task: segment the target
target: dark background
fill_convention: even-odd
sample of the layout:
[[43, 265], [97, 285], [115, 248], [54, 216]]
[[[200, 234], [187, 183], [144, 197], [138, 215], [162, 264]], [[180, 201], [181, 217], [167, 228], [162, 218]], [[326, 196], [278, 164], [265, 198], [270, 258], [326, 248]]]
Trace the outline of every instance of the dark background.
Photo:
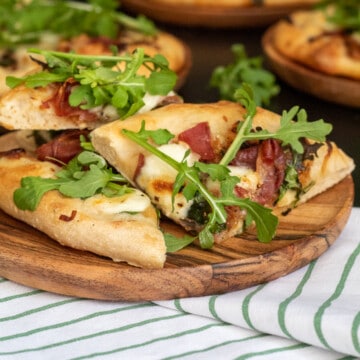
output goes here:
[[[261, 39], [267, 27], [259, 28], [253, 28], [221, 29], [167, 25], [162, 23], [157, 23], [158, 27], [175, 35], [187, 43], [192, 52], [193, 64], [186, 82], [179, 92], [186, 102], [211, 102], [219, 100], [218, 90], [209, 87], [209, 81], [214, 68], [221, 65], [226, 65], [234, 61], [233, 55], [231, 51], [231, 45], [237, 43], [243, 44], [249, 57], [260, 56], [264, 57], [264, 67], [271, 70], [268, 66], [265, 55], [262, 50]], [[277, 78], [277, 81], [281, 88], [280, 94], [272, 100], [269, 109], [278, 113], [290, 109], [293, 105], [298, 105], [307, 111], [309, 120], [316, 120], [321, 118], [333, 125], [333, 131], [327, 138], [334, 141], [349, 155], [355, 160], [355, 164], [360, 164], [360, 108], [352, 108], [325, 101], [292, 88]], [[360, 170], [358, 166], [353, 173], [353, 177], [355, 184], [355, 206], [360, 206]]]

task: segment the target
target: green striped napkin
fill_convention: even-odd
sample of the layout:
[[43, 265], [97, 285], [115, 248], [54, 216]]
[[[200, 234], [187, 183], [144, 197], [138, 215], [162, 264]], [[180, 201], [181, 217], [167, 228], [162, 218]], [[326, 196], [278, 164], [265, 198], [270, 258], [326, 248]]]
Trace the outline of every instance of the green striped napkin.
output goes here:
[[0, 277], [0, 359], [171, 359], [354, 359], [360, 357], [360, 208], [354, 208], [348, 224], [335, 244], [321, 257], [307, 266], [287, 276], [267, 284], [223, 295], [158, 302], [130, 303], [107, 302], [67, 297], [21, 286]]
[[291, 339], [329, 350], [360, 357], [360, 208], [353, 208], [348, 224], [341, 235], [327, 252], [304, 268], [275, 281], [244, 290], [222, 295], [162, 302], [158, 302], [159, 305], [212, 318], [232, 324], [240, 327]]

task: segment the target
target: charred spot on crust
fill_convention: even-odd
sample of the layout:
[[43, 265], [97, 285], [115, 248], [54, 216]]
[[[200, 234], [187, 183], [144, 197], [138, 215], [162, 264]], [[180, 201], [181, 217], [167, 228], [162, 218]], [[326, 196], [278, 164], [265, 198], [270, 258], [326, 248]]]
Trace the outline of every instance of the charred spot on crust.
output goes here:
[[0, 66], [9, 68], [16, 69], [17, 65], [17, 62], [15, 58], [14, 57], [14, 53], [12, 50], [8, 49], [2, 53], [0, 57]]
[[159, 180], [155, 180], [152, 184], [154, 190], [159, 193], [166, 192], [172, 192], [173, 190], [173, 183], [167, 182], [169, 181]]
[[286, 15], [283, 19], [285, 21], [289, 24], [293, 25], [294, 23], [292, 17], [290, 15]]
[[317, 152], [320, 147], [324, 145], [323, 143], [315, 143], [311, 144], [307, 141], [306, 140], [302, 141], [304, 148], [303, 159], [301, 160], [312, 160], [317, 156]]
[[344, 39], [347, 50], [348, 56], [356, 60], [360, 60], [360, 44], [354, 39], [350, 36], [345, 36], [345, 39]]

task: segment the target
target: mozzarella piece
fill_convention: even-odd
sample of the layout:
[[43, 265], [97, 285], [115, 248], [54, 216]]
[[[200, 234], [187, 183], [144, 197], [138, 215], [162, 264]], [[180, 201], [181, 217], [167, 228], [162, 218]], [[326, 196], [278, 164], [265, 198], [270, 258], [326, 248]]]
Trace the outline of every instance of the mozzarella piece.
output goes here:
[[[151, 154], [146, 157], [144, 165], [141, 169], [140, 173], [136, 180], [138, 184], [150, 197], [156, 205], [160, 207], [165, 215], [170, 218], [177, 219], [185, 219], [193, 201], [187, 201], [181, 193], [176, 194], [173, 205], [172, 203], [172, 186], [177, 175], [177, 171], [158, 157], [155, 155]], [[185, 143], [172, 143], [159, 146], [158, 149], [176, 161], [180, 162], [184, 159], [185, 153], [189, 150], [189, 146]], [[190, 153], [186, 160], [191, 167], [199, 158], [197, 154], [190, 152]], [[159, 192], [158, 187], [159, 181], [163, 182], [164, 186]]]
[[[141, 174], [137, 179], [138, 184], [146, 183], [147, 179], [156, 178], [162, 178], [167, 179], [172, 177], [174, 181], [177, 174], [177, 171], [157, 156], [153, 154], [146, 157], [144, 165], [141, 170]], [[180, 163], [184, 158], [185, 154], [189, 149], [188, 145], [184, 143], [172, 143], [159, 146], [158, 149], [159, 150]], [[190, 152], [190, 153], [186, 160], [188, 165], [191, 166], [193, 165], [195, 161], [199, 160], [199, 156], [194, 153]]]
[[140, 191], [135, 189], [129, 193], [120, 196], [108, 197], [102, 194], [98, 194], [84, 200], [84, 210], [89, 216], [93, 216], [97, 218], [101, 218], [102, 217], [107, 219], [111, 218], [116, 219], [117, 215], [123, 215], [123, 213], [133, 213], [142, 212], [146, 210], [150, 205], [150, 199], [144, 194]]
[[167, 96], [172, 96], [176, 95], [175, 92], [171, 91], [166, 95], [152, 95], [148, 93], [145, 94], [143, 98], [144, 103], [143, 107], [137, 112], [140, 114], [144, 113], [153, 109], [159, 105]]

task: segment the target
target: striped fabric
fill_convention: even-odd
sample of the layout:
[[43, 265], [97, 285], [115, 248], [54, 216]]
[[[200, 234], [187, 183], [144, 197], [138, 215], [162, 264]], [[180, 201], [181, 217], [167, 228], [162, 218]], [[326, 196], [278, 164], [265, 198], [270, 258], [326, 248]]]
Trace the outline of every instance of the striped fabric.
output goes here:
[[335, 244], [321, 257], [307, 266], [287, 276], [266, 284], [227, 294], [197, 298], [180, 299], [169, 301], [137, 303], [125, 303], [105, 302], [67, 297], [49, 293], [19, 285], [0, 277], [0, 359], [209, 359], [360, 359], [360, 208], [354, 208], [348, 224]]

